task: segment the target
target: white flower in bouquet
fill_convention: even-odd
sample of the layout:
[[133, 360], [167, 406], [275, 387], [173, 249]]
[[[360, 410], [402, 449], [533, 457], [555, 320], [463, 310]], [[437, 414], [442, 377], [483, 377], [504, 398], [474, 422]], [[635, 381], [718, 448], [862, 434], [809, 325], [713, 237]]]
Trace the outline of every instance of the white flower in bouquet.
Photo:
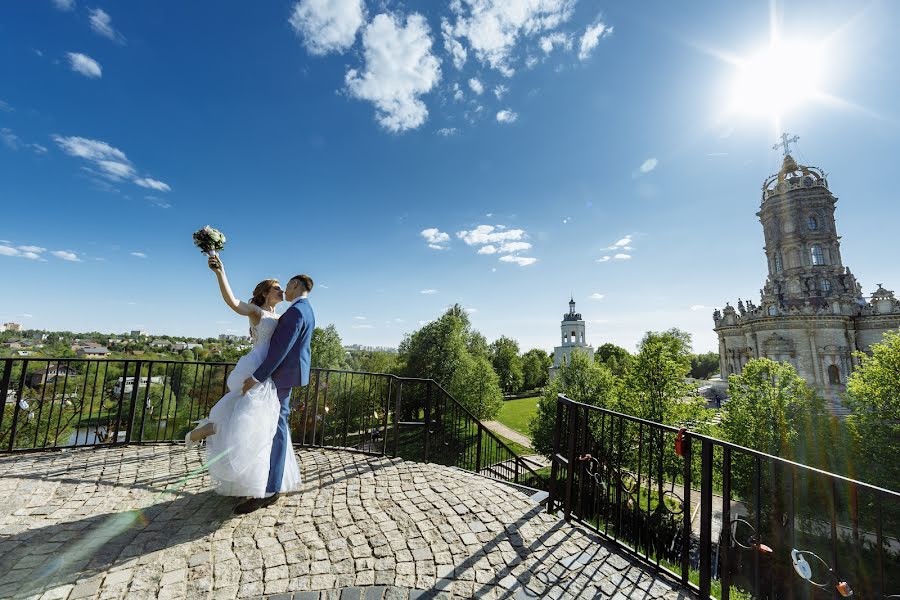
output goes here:
[[195, 245], [200, 248], [201, 252], [211, 257], [218, 255], [218, 251], [221, 251], [224, 247], [226, 239], [225, 235], [219, 231], [207, 225], [203, 228], [193, 233], [193, 240]]

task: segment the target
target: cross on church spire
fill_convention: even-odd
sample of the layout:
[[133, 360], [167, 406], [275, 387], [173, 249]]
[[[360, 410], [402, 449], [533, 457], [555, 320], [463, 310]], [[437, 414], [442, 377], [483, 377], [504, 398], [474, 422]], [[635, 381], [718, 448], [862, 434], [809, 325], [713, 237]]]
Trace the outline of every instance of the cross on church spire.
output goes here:
[[790, 153], [790, 144], [799, 141], [799, 136], [795, 135], [789, 138], [789, 134], [784, 131], [780, 137], [782, 141], [774, 145], [773, 145], [772, 149], [777, 150], [780, 148], [783, 148], [783, 155], [787, 157]]

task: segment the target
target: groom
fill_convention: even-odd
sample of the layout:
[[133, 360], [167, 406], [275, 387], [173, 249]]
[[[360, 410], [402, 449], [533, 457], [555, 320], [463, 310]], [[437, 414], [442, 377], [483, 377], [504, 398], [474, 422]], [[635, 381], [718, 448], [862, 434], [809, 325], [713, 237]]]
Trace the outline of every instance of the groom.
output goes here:
[[278, 423], [272, 446], [266, 494], [265, 498], [251, 498], [237, 505], [234, 510], [236, 514], [246, 514], [274, 503], [278, 498], [282, 482], [286, 452], [293, 450], [286, 447], [289, 434], [288, 416], [290, 411], [290, 396], [292, 387], [308, 385], [309, 379], [311, 350], [310, 346], [315, 323], [314, 311], [306, 298], [313, 287], [313, 280], [307, 275], [296, 275], [288, 283], [285, 290], [285, 299], [292, 304], [281, 316], [271, 339], [266, 357], [251, 377], [245, 380], [242, 391], [245, 395], [251, 388], [270, 377], [275, 385], [281, 406]]

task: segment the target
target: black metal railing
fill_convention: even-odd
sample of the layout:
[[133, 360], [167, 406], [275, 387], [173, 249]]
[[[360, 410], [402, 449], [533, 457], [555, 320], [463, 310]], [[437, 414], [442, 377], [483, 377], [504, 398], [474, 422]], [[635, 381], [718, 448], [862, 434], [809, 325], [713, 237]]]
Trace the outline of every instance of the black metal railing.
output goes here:
[[[235, 364], [127, 359], [30, 358], [16, 359], [0, 359], [0, 398], [5, 400], [0, 417], [0, 452], [10, 452], [124, 444], [179, 441], [228, 390], [227, 379]], [[404, 378], [389, 374], [313, 369], [309, 385], [293, 390], [291, 422], [294, 445], [346, 449], [453, 466], [531, 488], [546, 489], [546, 479], [536, 472], [534, 463], [519, 456], [432, 379]]]
[[706, 598], [825, 598], [854, 597], [879, 599], [899, 597], [900, 586], [900, 493], [895, 492], [695, 433], [576, 402], [560, 395], [558, 399], [548, 507], [612, 540], [634, 556], [665, 571]]

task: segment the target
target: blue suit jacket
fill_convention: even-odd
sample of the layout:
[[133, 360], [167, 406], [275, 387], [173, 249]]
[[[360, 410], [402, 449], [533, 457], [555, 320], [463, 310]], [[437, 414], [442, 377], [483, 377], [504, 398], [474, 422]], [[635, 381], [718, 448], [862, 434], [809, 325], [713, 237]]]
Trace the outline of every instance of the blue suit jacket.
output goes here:
[[276, 388], [289, 388], [308, 384], [309, 380], [311, 353], [311, 340], [315, 324], [315, 317], [311, 306], [306, 298], [298, 300], [282, 315], [272, 336], [266, 357], [253, 375], [260, 383], [271, 376]]

